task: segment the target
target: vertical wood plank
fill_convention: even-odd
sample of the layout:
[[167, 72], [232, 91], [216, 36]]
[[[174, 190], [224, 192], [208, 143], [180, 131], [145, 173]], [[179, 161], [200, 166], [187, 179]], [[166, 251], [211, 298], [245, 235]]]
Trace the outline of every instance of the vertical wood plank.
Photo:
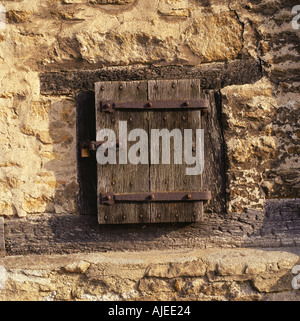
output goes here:
[[78, 182], [79, 186], [78, 205], [79, 214], [90, 215], [97, 215], [97, 167], [95, 155], [91, 154], [89, 158], [81, 158], [81, 142], [89, 141], [93, 141], [96, 139], [95, 114], [95, 92], [88, 91], [80, 93], [76, 96], [76, 108], [77, 152]]
[[[150, 221], [150, 203], [116, 203], [112, 205], [104, 205], [99, 203], [99, 196], [101, 192], [130, 193], [145, 191], [149, 191], [149, 164], [144, 164], [133, 165], [129, 163], [123, 165], [119, 163], [119, 152], [117, 152], [117, 164], [108, 164], [102, 165], [98, 164], [98, 220], [100, 224], [115, 224], [142, 223]], [[147, 81], [133, 81], [131, 82], [100, 82], [96, 84], [96, 105], [98, 109], [101, 100], [112, 100], [116, 102], [147, 101]], [[133, 129], [140, 128], [148, 132], [147, 112], [143, 111], [115, 111], [112, 113], [101, 112], [98, 110], [96, 114], [97, 131], [105, 128], [112, 129], [116, 135], [117, 140], [119, 136], [119, 121], [127, 121], [127, 134]], [[127, 154], [131, 147], [136, 142], [127, 142]], [[127, 140], [127, 137], [119, 137]]]
[[[174, 144], [171, 143], [171, 165], [153, 164], [150, 165], [150, 185], [151, 191], [196, 191], [202, 189], [202, 180], [201, 176], [186, 176], [186, 165], [184, 161], [184, 156], [182, 165], [175, 165], [173, 157], [174, 148]], [[194, 99], [201, 99], [200, 80], [157, 80], [148, 82], [148, 94], [149, 100]], [[202, 218], [203, 206], [203, 202], [179, 203], [172, 202], [168, 203], [151, 203], [151, 222], [155, 223], [162, 222], [189, 222], [198, 221]], [[151, 111], [149, 131], [154, 128], [160, 129], [165, 128], [170, 131], [176, 128], [180, 129], [182, 133], [182, 140], [184, 135], [184, 129], [194, 129], [193, 135], [195, 135], [195, 129], [201, 129], [201, 111], [183, 111], [179, 110], [175, 111]], [[185, 147], [182, 141], [183, 148]]]
[[211, 90], [205, 92], [204, 98], [209, 100], [210, 104], [210, 109], [206, 116], [202, 117], [202, 125], [205, 130], [205, 170], [203, 174], [203, 183], [206, 189], [210, 190], [212, 194], [212, 198], [209, 204], [205, 205], [205, 212], [222, 213], [226, 212], [226, 190], [225, 161], [224, 138], [222, 134], [222, 121], [221, 98], [221, 93]]

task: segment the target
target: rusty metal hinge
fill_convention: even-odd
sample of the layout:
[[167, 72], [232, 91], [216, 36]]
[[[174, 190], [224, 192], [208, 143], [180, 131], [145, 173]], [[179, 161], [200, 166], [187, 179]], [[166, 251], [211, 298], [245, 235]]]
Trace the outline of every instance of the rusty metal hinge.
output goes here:
[[184, 202], [207, 201], [211, 200], [211, 191], [198, 191], [196, 192], [163, 192], [141, 193], [133, 193], [121, 194], [109, 192], [107, 193], [100, 193], [100, 204], [106, 204], [111, 205], [117, 202]]
[[107, 148], [111, 148], [115, 147], [117, 151], [118, 149], [119, 151], [119, 141], [117, 140], [115, 144], [112, 142], [110, 147], [109, 144], [107, 141], [94, 141], [82, 142], [81, 145], [81, 157], [84, 158], [90, 157], [90, 152], [96, 152], [99, 147], [105, 143], [107, 144], [106, 146]]
[[197, 100], [158, 100], [154, 101], [126, 102], [114, 102], [113, 100], [101, 101], [100, 104], [100, 111], [107, 112], [113, 112], [116, 110], [124, 110], [128, 109], [129, 110], [133, 109], [138, 110], [150, 110], [173, 109], [180, 109], [185, 110], [187, 109], [206, 110], [209, 108], [209, 101], [204, 99]]

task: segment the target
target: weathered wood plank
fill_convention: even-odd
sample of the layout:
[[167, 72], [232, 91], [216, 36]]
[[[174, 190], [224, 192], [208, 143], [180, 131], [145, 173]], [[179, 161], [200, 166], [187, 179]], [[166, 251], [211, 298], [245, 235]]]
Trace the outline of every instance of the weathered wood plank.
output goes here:
[[[152, 192], [169, 191], [199, 191], [202, 187], [201, 176], [190, 176], [186, 175], [186, 166], [183, 156], [182, 159], [182, 164], [174, 164], [174, 138], [170, 145], [171, 152], [170, 155], [170, 164], [166, 165], [162, 164], [162, 151], [162, 143], [159, 147], [160, 155], [160, 160], [159, 164], [150, 164], [150, 186]], [[155, 80], [149, 81], [148, 90], [148, 94], [149, 100], [187, 99], [201, 99], [200, 80]], [[151, 203], [151, 222], [155, 223], [162, 222], [191, 222], [200, 220], [202, 216], [202, 202], [182, 203], [171, 202], [169, 203]], [[166, 129], [171, 132], [174, 129], [179, 129], [181, 133], [182, 151], [182, 155], [184, 148], [183, 139], [184, 129], [192, 129], [201, 128], [201, 111], [186, 111], [179, 110], [175, 111], [156, 111], [151, 113], [149, 128]]]
[[[98, 164], [98, 220], [100, 224], [115, 224], [142, 223], [150, 221], [150, 205], [147, 203], [142, 204], [132, 203], [128, 203], [109, 205], [100, 204], [99, 196], [101, 192], [130, 193], [145, 191], [149, 191], [149, 166], [146, 164], [131, 164], [127, 158], [127, 164], [120, 164], [119, 159], [120, 153], [128, 154], [126, 149], [122, 151], [117, 151], [117, 155], [116, 164], [108, 164], [102, 165]], [[97, 111], [96, 115], [97, 123], [97, 132], [101, 129], [112, 129], [116, 135], [116, 139], [120, 138], [120, 140], [125, 139], [127, 141], [127, 134], [133, 129], [139, 128], [148, 131], [147, 112], [143, 111], [139, 112], [131, 111], [117, 111], [110, 113]], [[147, 81], [131, 82], [100, 82], [96, 84], [96, 101], [98, 105], [101, 100], [113, 100], [116, 102], [127, 102], [139, 100], [147, 101]], [[120, 132], [119, 123], [122, 121], [127, 122], [127, 130], [124, 137]], [[128, 151], [135, 142], [127, 142], [127, 149]]]
[[205, 92], [204, 98], [209, 100], [210, 104], [210, 107], [206, 115], [202, 117], [202, 123], [205, 133], [205, 138], [204, 142], [205, 146], [205, 169], [203, 173], [203, 187], [212, 192], [212, 199], [209, 204], [205, 204], [205, 210], [214, 213], [224, 213], [226, 210], [226, 199], [225, 154], [225, 144], [222, 132], [222, 119], [221, 93], [211, 90]]
[[237, 60], [205, 64], [198, 66], [183, 66], [179, 65], [165, 66], [152, 66], [135, 67], [131, 66], [119, 67], [109, 67], [93, 70], [87, 70], [79, 69], [75, 71], [59, 71], [50, 71], [40, 74], [41, 90], [41, 94], [67, 94], [79, 91], [94, 90], [94, 83], [101, 81], [124, 81], [156, 79], [181, 79], [185, 78], [194, 79], [201, 79], [201, 83], [202, 89], [218, 89], [233, 85], [238, 85], [254, 83], [263, 77], [260, 61], [255, 59], [249, 59], [243, 60], [239, 59]]
[[77, 115], [76, 119], [77, 137], [77, 155], [78, 177], [79, 188], [78, 203], [78, 209], [80, 214], [91, 215], [97, 215], [97, 169], [95, 155], [91, 154], [89, 158], [81, 158], [81, 142], [90, 141], [94, 141], [96, 137], [95, 116], [95, 93], [89, 91], [87, 92], [82, 92], [76, 96], [76, 107]]
[[[87, 215], [59, 214], [32, 215], [25, 218], [12, 217], [5, 220], [5, 239], [6, 255], [53, 254], [60, 254], [84, 252], [129, 251], [165, 250], [182, 249], [180, 250], [220, 247], [281, 247], [286, 245], [299, 248], [300, 242], [300, 199], [277, 199], [275, 200], [266, 200], [266, 212], [250, 210], [243, 213], [230, 213], [225, 216], [220, 213], [213, 213], [206, 219], [201, 222], [184, 227], [178, 224], [122, 225], [118, 226], [104, 225], [98, 225], [96, 216]], [[280, 214], [283, 208], [290, 213], [288, 219]], [[276, 233], [279, 228], [281, 233]]]

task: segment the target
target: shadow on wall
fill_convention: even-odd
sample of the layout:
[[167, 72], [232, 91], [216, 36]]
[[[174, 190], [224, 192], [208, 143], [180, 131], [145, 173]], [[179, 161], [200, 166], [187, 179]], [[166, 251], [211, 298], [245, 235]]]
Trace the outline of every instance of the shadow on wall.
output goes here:
[[46, 197], [40, 201], [49, 202], [44, 212], [47, 213], [66, 214], [77, 213], [77, 202], [76, 198], [78, 189], [76, 181], [77, 179], [76, 156], [75, 152], [76, 136], [75, 132], [76, 128], [76, 111], [73, 99], [68, 97], [60, 97], [57, 101], [54, 97], [54, 101], [49, 104], [48, 111], [48, 131], [41, 131], [36, 134], [37, 138], [41, 141], [40, 154], [42, 162], [41, 167], [41, 172], [39, 172], [38, 183], [43, 184], [43, 188], [49, 189], [47, 193], [42, 193]]

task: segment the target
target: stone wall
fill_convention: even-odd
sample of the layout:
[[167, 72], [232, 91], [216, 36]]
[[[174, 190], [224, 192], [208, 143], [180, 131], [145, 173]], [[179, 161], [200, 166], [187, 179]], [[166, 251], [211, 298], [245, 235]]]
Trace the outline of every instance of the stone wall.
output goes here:
[[[168, 301], [172, 300], [207, 301], [215, 300], [222, 301], [271, 301], [285, 300], [300, 301], [300, 292], [292, 287], [292, 280], [297, 276], [291, 272], [299, 260], [299, 253], [275, 250], [271, 251], [266, 250], [225, 249], [221, 250], [167, 251], [162, 252], [154, 251], [130, 253], [74, 254], [66, 256], [48, 256], [8, 257], [0, 260], [0, 267], [6, 266], [2, 275], [6, 278], [5, 287], [0, 288], [0, 300], [61, 301], [126, 301], [159, 300]], [[104, 310], [100, 311], [104, 314], [108, 312]]]
[[[237, 1], [233, 0], [42, 0], [3, 0], [1, 9], [5, 11], [5, 21], [0, 23], [0, 256], [6, 252], [7, 257], [0, 262], [7, 268], [7, 290], [0, 293], [0, 299], [115, 299], [187, 299], [244, 299], [299, 298], [290, 288], [290, 271], [297, 257], [282, 253], [284, 263], [281, 268], [281, 256], [272, 259], [268, 251], [243, 250], [235, 252], [224, 252], [224, 261], [203, 253], [191, 261], [187, 257], [180, 263], [169, 256], [152, 267], [149, 258], [137, 263], [127, 262], [119, 277], [121, 287], [108, 274], [106, 282], [103, 277], [109, 268], [118, 269], [101, 256], [65, 256], [45, 259], [50, 264], [44, 269], [36, 262], [40, 259], [24, 257], [24, 268], [17, 264], [23, 255], [104, 251], [179, 250], [220, 247], [262, 247], [299, 246], [300, 218], [300, 186], [299, 143], [300, 137], [299, 104], [300, 98], [299, 29], [292, 29], [293, 6], [299, 4], [296, 0]], [[216, 212], [207, 207], [203, 222], [192, 225], [127, 226], [115, 228], [98, 226], [95, 215], [80, 216], [76, 126], [76, 95], [84, 91], [93, 91], [95, 81], [103, 80], [175, 79], [179, 78], [200, 78], [203, 90], [213, 91], [218, 100], [217, 112], [223, 133], [226, 213]], [[238, 265], [232, 271], [227, 265], [224, 271], [218, 268], [228, 263], [227, 257], [235, 257], [236, 252], [239, 258], [244, 252], [248, 262], [233, 261]], [[34, 260], [33, 266], [26, 265], [27, 260]], [[264, 263], [255, 261], [256, 254]], [[132, 278], [125, 273], [135, 271]]]

